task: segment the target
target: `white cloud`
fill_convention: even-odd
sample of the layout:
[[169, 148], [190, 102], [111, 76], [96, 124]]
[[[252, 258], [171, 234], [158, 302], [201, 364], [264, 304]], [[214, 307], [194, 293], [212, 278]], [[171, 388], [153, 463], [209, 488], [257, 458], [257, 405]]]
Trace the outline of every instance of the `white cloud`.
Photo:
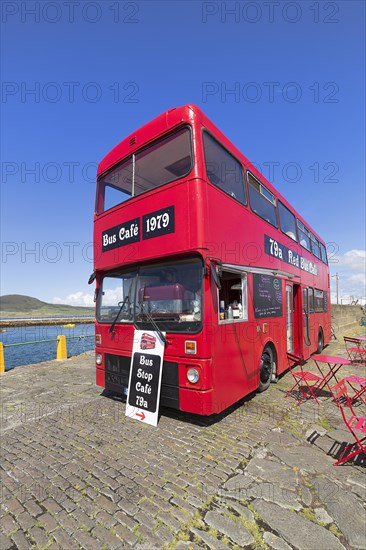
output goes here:
[[119, 287], [118, 287], [114, 289], [110, 289], [106, 288], [103, 293], [103, 304], [106, 306], [111, 306], [118, 304], [119, 301], [123, 300], [122, 289], [120, 285]]
[[342, 256], [338, 256], [336, 259], [336, 263], [337, 263], [339, 267], [345, 267], [353, 271], [362, 271], [364, 274], [366, 267], [366, 250], [358, 250], [354, 249], [347, 252]]
[[52, 299], [52, 303], [57, 304], [63, 304], [75, 306], [94, 307], [94, 295], [85, 293], [80, 291], [78, 292], [72, 293], [68, 295], [64, 298], [58, 297], [57, 296]]
[[358, 303], [365, 303], [366, 299], [366, 250], [361, 250], [353, 249], [340, 256], [335, 257], [330, 265], [331, 269], [331, 286], [332, 302], [336, 303], [336, 279], [335, 275], [338, 274], [339, 280], [339, 286], [338, 290], [340, 303], [349, 303], [353, 300], [358, 300]]

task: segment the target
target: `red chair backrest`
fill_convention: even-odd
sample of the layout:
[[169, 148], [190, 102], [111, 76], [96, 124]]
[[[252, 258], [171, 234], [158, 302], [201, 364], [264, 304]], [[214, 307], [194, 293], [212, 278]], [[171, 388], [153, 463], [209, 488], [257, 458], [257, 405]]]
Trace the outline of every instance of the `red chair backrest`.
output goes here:
[[332, 386], [332, 391], [334, 391], [338, 401], [341, 397], [345, 396], [347, 399], [348, 397], [347, 389], [344, 378], [333, 387]]

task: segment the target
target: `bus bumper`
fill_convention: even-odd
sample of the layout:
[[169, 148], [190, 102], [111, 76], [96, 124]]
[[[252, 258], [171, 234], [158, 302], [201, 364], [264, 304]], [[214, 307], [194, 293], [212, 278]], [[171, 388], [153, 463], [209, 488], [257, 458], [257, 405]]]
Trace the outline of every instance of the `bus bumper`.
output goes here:
[[201, 415], [208, 416], [220, 412], [224, 408], [220, 408], [218, 403], [215, 402], [213, 389], [205, 390], [198, 390], [180, 387], [180, 410], [183, 411]]

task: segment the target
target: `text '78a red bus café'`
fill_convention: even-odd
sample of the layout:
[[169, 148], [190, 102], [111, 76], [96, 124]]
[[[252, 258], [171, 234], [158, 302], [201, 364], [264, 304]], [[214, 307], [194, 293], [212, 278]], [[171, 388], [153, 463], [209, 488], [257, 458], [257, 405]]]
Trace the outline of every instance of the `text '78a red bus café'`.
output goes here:
[[[99, 163], [94, 228], [96, 296], [96, 377], [98, 385], [121, 394], [126, 393], [135, 328], [166, 333], [161, 392], [161, 405], [203, 415], [218, 413], [251, 392], [265, 390], [274, 378], [289, 367], [289, 358], [307, 358], [331, 340], [329, 273], [325, 244], [296, 211], [195, 105], [188, 105], [165, 112], [123, 140]], [[146, 349], [152, 344], [146, 338]]]

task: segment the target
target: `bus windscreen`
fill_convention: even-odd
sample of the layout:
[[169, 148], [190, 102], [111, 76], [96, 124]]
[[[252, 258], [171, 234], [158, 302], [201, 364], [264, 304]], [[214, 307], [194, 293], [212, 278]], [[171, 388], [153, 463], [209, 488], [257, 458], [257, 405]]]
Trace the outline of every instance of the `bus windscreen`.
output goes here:
[[201, 260], [189, 260], [168, 263], [162, 263], [140, 267], [136, 270], [125, 272], [114, 272], [103, 277], [97, 303], [97, 320], [101, 323], [133, 323], [141, 329], [150, 329], [151, 317], [161, 330], [176, 332], [196, 332], [202, 327], [202, 292], [203, 274]]
[[189, 127], [185, 127], [159, 140], [149, 146], [135, 153], [123, 161], [111, 170], [99, 178], [97, 189], [97, 214], [112, 208], [134, 196], [144, 193], [162, 185], [172, 182], [189, 174], [193, 166], [193, 157], [191, 143], [191, 133]]

